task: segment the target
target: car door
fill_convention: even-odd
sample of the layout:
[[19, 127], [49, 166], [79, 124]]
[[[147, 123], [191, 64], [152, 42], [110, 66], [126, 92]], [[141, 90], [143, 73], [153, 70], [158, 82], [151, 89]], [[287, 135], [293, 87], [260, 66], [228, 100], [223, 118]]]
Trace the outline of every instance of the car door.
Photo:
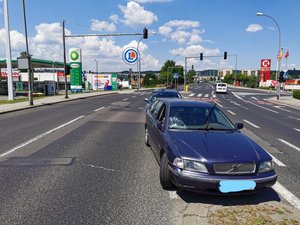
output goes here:
[[160, 163], [160, 151], [163, 147], [165, 145], [165, 141], [163, 133], [165, 128], [165, 121], [166, 107], [165, 103], [162, 103], [159, 107], [157, 116], [156, 117], [156, 122], [155, 126], [153, 130], [153, 134], [155, 139], [155, 146], [154, 153], [156, 158]]
[[162, 103], [158, 100], [156, 100], [151, 106], [147, 112], [146, 119], [146, 126], [148, 130], [149, 143], [152, 148], [155, 148], [156, 143], [155, 140], [155, 132], [154, 134], [156, 123], [157, 123], [156, 121], [158, 112], [157, 111], [159, 107], [160, 107]]

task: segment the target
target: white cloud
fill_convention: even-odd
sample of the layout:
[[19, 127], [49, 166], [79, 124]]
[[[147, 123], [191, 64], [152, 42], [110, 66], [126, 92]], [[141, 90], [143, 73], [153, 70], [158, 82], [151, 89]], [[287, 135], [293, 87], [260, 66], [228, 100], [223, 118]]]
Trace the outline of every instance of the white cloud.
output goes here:
[[159, 33], [164, 36], [169, 36], [172, 31], [172, 28], [168, 26], [163, 26], [159, 27]]
[[177, 31], [173, 33], [172, 32], [171, 39], [175, 41], [176, 41], [181, 44], [186, 42], [186, 40], [190, 35], [190, 33], [183, 31]]
[[118, 23], [119, 21], [119, 16], [115, 14], [112, 15], [108, 18], [115, 23]]
[[[11, 45], [12, 57], [14, 58], [20, 55], [20, 52], [25, 50], [25, 38], [23, 34], [18, 32], [18, 31], [13, 30], [11, 31], [10, 32]], [[0, 58], [5, 58], [6, 56], [6, 31], [3, 27], [1, 30], [0, 28]]]
[[197, 21], [185, 20], [173, 20], [164, 24], [163, 26], [159, 27], [159, 32], [164, 38], [164, 42], [170, 39], [181, 44], [185, 43], [191, 45], [198, 44], [204, 41], [200, 35], [204, 33], [205, 31], [206, 30], [194, 29], [199, 27], [200, 25], [201, 24]]
[[169, 21], [169, 22], [165, 24], [165, 26], [174, 27], [179, 27], [177, 28], [182, 29], [195, 28], [200, 26], [200, 23], [198, 21], [182, 20], [172, 20], [174, 21]]
[[200, 55], [201, 51], [204, 55], [209, 56], [214, 56], [220, 54], [220, 53], [219, 49], [214, 49], [204, 48], [203, 46], [199, 45], [191, 45], [185, 48], [180, 48], [171, 50], [170, 53], [175, 56], [175, 55], [180, 54], [181, 56], [188, 57], [195, 57], [199, 56], [200, 58]]
[[134, 0], [135, 2], [140, 3], [162, 3], [167, 2], [171, 2], [174, 0]]
[[114, 32], [116, 31], [116, 27], [114, 23], [109, 23], [105, 21], [101, 21], [94, 19], [92, 19], [91, 30], [96, 31], [101, 31]]
[[140, 6], [138, 3], [131, 1], [127, 3], [127, 6], [125, 6], [119, 5], [120, 10], [122, 11], [124, 18], [123, 22], [128, 26], [132, 27], [145, 26], [149, 25], [158, 20], [157, 16], [153, 13], [144, 9], [144, 7]]
[[252, 24], [248, 25], [248, 26], [246, 30], [248, 32], [257, 32], [261, 30], [263, 30], [262, 26], [258, 24]]
[[[54, 23], [50, 24], [42, 23], [42, 24], [35, 26], [35, 31], [36, 29], [37, 34], [33, 39], [34, 42], [39, 43], [46, 43], [44, 42], [51, 43], [60, 43], [62, 42], [62, 38], [61, 31], [62, 33], [62, 28], [60, 23]], [[66, 31], [66, 34], [70, 33], [68, 32], [70, 31]]]

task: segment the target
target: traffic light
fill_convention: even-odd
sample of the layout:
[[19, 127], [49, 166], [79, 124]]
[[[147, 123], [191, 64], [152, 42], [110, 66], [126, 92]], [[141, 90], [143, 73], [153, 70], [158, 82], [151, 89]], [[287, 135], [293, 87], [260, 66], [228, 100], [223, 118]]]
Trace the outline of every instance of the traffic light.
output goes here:
[[224, 60], [227, 60], [227, 52], [224, 52]]
[[279, 82], [281, 83], [285, 82], [284, 73], [282, 70], [279, 75]]
[[203, 53], [200, 53], [200, 59], [202, 62], [203, 58]]
[[143, 37], [144, 39], [148, 39], [148, 32], [147, 28], [144, 28], [143, 33]]
[[66, 75], [70, 75], [70, 73], [71, 67], [68, 65], [66, 65], [65, 71]]

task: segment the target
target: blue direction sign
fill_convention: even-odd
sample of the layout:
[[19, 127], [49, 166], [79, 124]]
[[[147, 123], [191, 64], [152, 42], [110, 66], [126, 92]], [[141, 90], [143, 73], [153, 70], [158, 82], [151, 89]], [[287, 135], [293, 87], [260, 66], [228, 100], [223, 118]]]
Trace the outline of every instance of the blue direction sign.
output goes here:
[[123, 52], [122, 57], [124, 62], [128, 64], [134, 64], [136, 63], [139, 56], [139, 53], [137, 49], [132, 47], [130, 47], [126, 49]]
[[173, 72], [173, 77], [174, 79], [178, 79], [179, 76], [177, 72], [175, 72], [174, 74]]

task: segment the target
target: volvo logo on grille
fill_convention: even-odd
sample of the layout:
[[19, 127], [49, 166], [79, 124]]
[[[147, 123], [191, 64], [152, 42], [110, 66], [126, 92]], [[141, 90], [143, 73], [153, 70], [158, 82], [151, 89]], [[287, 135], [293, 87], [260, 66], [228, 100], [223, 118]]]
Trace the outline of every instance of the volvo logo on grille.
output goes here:
[[227, 172], [234, 172], [238, 171], [238, 169], [243, 165], [241, 164], [237, 164], [239, 165], [234, 164], [233, 166], [232, 164], [232, 168]]

